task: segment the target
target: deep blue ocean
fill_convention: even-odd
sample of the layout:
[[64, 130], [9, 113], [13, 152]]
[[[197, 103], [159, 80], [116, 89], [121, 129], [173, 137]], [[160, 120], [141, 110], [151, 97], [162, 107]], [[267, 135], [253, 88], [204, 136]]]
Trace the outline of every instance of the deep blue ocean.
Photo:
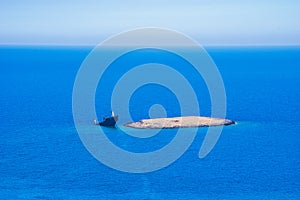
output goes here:
[[[300, 199], [300, 47], [207, 47], [206, 49], [218, 67], [224, 82], [227, 98], [227, 118], [237, 121], [237, 125], [224, 127], [221, 137], [213, 150], [203, 159], [198, 158], [199, 149], [208, 128], [200, 128], [193, 143], [180, 159], [169, 166], [158, 171], [142, 174], [133, 174], [122, 172], [109, 168], [98, 161], [86, 150], [79, 137], [74, 125], [72, 111], [72, 92], [76, 74], [83, 61], [93, 47], [19, 46], [0, 46], [0, 199], [7, 199], [212, 199]], [[174, 134], [159, 134], [159, 139], [152, 139], [148, 142], [134, 142], [131, 138], [121, 134], [119, 129], [106, 129], [110, 139], [123, 148], [135, 151], [149, 151], [155, 148], [160, 148], [171, 140]], [[152, 89], [145, 87], [147, 98], [141, 98], [145, 93], [137, 90], [131, 102], [132, 115], [133, 119], [147, 118], [149, 106], [154, 103], [163, 103], [166, 97], [173, 99], [172, 94], [160, 92], [148, 93]], [[171, 100], [166, 104], [169, 116], [175, 116], [179, 114], [175, 108], [179, 102]], [[203, 99], [200, 112], [204, 115], [210, 115], [209, 103]], [[96, 106], [101, 108], [102, 92], [97, 90]], [[97, 109], [98, 118], [109, 113], [109, 109]], [[165, 89], [155, 85], [157, 91]], [[208, 95], [207, 91], [203, 91], [203, 98]], [[117, 70], [109, 74], [119, 74]], [[146, 58], [142, 51], [140, 57]]]

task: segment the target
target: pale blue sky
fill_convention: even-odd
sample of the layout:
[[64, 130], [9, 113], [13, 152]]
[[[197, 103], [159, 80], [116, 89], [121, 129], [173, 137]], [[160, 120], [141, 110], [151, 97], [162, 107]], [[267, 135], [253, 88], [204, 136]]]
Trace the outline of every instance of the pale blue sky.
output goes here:
[[57, 1], [53, 0], [16, 0], [6, 1], [0, 0], [0, 44], [80, 44], [95, 45], [107, 37], [122, 31], [140, 27], [159, 27], [173, 29], [184, 33], [192, 37], [202, 44], [207, 45], [300, 45], [300, 1], [292, 0], [248, 0], [244, 1], [230, 0], [193, 0], [183, 1], [179, 0], [167, 1], [154, 0], [145, 2], [136, 0], [122, 1], [105, 1], [88, 0], [84, 1], [66, 0]]

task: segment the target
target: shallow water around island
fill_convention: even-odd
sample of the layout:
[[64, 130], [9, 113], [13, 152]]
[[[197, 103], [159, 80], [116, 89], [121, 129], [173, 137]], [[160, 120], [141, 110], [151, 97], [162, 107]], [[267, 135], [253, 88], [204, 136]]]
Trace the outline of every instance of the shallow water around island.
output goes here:
[[[300, 49], [295, 47], [229, 48], [207, 48], [223, 76], [227, 94], [227, 118], [238, 121], [237, 125], [224, 127], [222, 134], [217, 144], [210, 154], [201, 160], [198, 156], [199, 149], [203, 141], [207, 128], [198, 129], [195, 140], [183, 156], [170, 166], [155, 172], [143, 174], [132, 174], [116, 171], [98, 162], [85, 148], [79, 138], [73, 123], [72, 114], [72, 88], [76, 73], [83, 59], [91, 48], [41, 47], [0, 47], [0, 54], [0, 109], [0, 198], [5, 199], [300, 199], [300, 147], [300, 125], [299, 100], [300, 96], [299, 79]], [[128, 151], [139, 152], [148, 152], [160, 148], [169, 143], [176, 134], [176, 129], [167, 129], [150, 138], [138, 139], [128, 136], [121, 131], [122, 127], [115, 129], [105, 129], [105, 133], [113, 143]], [[134, 118], [144, 118], [144, 112], [137, 112], [144, 109], [135, 106]], [[209, 114], [205, 101], [201, 112], [205, 115]], [[186, 129], [187, 134], [193, 129]]]

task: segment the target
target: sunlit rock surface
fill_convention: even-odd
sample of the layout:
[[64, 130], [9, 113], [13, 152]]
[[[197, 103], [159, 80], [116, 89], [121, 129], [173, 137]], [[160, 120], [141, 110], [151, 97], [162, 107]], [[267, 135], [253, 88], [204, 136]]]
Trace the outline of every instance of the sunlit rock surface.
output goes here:
[[219, 126], [225, 126], [235, 124], [237, 123], [231, 120], [216, 118], [205, 117], [195, 116], [185, 116], [183, 117], [165, 118], [145, 119], [135, 122], [128, 123], [123, 126], [125, 126], [133, 128], [148, 129], [152, 129], [173, 128], [181, 128], [198, 127]]

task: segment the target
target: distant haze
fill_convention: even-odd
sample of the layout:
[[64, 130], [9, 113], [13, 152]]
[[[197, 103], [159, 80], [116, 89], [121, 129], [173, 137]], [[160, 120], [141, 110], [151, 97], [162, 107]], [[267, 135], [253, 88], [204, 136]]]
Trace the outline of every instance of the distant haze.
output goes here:
[[195, 0], [181, 1], [177, 0], [171, 1], [140, 1], [136, 0], [122, 1], [98, 1], [94, 0], [80, 1], [63, 0], [59, 1], [51, 0], [38, 1], [32, 0], [21, 1], [0, 1], [0, 44], [30, 44], [75, 45], [79, 44], [86, 45], [95, 45], [106, 38], [119, 32], [141, 27], [159, 27], [177, 30], [192, 37], [202, 44], [207, 45], [300, 45], [300, 1], [292, 0], [276, 0], [272, 1], [262, 0], [245, 1], [229, 0]]

